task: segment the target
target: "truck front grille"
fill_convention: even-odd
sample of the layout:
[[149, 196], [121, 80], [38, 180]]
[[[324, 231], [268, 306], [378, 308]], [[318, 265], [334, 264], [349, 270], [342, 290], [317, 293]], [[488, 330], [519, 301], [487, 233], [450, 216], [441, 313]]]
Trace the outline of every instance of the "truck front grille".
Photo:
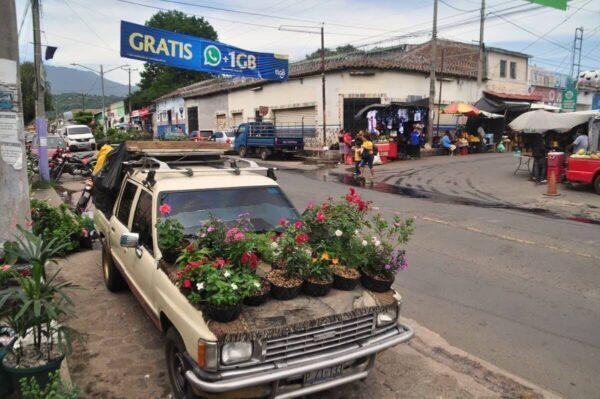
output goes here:
[[309, 329], [303, 332], [291, 334], [281, 337], [273, 338], [266, 341], [263, 358], [265, 362], [283, 361], [297, 357], [348, 345], [369, 337], [373, 334], [374, 328], [374, 314], [368, 314], [355, 319], [332, 323]]

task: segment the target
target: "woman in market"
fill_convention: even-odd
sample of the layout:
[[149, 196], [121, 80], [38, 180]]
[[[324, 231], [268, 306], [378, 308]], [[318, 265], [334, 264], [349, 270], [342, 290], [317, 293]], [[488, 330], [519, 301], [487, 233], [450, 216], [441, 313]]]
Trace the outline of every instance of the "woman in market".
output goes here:
[[451, 135], [449, 131], [446, 131], [444, 136], [442, 137], [441, 144], [442, 148], [446, 149], [448, 151], [448, 155], [454, 156], [454, 151], [456, 147], [453, 143], [452, 145]]
[[410, 156], [414, 158], [420, 158], [420, 136], [421, 134], [419, 128], [415, 125], [411, 133], [410, 138]]
[[364, 173], [365, 166], [368, 166], [370, 173], [371, 179], [374, 179], [373, 164], [374, 157], [373, 142], [371, 141], [371, 137], [369, 133], [365, 133], [361, 146], [361, 152], [360, 173], [363, 178], [365, 178], [365, 171]]

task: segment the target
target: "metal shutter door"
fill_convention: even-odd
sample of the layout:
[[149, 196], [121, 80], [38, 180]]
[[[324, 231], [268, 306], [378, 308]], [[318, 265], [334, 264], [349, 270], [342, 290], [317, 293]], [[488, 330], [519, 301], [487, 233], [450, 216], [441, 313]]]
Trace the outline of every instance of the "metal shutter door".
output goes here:
[[217, 126], [217, 130], [222, 130], [226, 129], [227, 122], [227, 118], [225, 114], [218, 114], [216, 117]]
[[301, 125], [302, 123], [306, 126], [314, 126], [316, 122], [316, 109], [314, 106], [312, 107], [293, 108], [285, 109], [273, 110], [275, 123], [277, 125], [284, 125], [288, 124], [295, 125]]

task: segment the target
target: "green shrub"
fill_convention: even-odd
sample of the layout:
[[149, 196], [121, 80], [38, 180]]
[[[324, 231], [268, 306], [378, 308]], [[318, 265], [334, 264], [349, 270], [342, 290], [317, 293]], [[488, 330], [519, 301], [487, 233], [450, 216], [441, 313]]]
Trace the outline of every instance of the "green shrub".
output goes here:
[[66, 384], [61, 380], [59, 371], [50, 374], [50, 381], [43, 390], [34, 378], [29, 379], [25, 378], [20, 379], [19, 382], [21, 390], [21, 399], [76, 399], [79, 397], [78, 392], [76, 387], [70, 384]]
[[34, 234], [42, 236], [44, 240], [50, 241], [54, 238], [58, 238], [60, 242], [67, 242], [65, 249], [59, 254], [62, 256], [74, 250], [78, 247], [80, 239], [82, 235], [82, 229], [77, 220], [70, 212], [65, 204], [62, 204], [58, 207], [52, 207], [46, 201], [33, 199], [31, 200], [32, 230]]

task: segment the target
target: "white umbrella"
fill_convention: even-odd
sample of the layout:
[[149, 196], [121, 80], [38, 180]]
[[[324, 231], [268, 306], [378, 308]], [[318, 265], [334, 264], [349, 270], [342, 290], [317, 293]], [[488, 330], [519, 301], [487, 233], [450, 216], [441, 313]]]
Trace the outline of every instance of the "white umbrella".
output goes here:
[[509, 125], [512, 130], [528, 133], [542, 133], [551, 130], [559, 132], [565, 132], [570, 130], [574, 127], [588, 121], [592, 117], [600, 114], [598, 111], [588, 111], [564, 113], [554, 113], [543, 110], [537, 110], [524, 113], [512, 121]]

